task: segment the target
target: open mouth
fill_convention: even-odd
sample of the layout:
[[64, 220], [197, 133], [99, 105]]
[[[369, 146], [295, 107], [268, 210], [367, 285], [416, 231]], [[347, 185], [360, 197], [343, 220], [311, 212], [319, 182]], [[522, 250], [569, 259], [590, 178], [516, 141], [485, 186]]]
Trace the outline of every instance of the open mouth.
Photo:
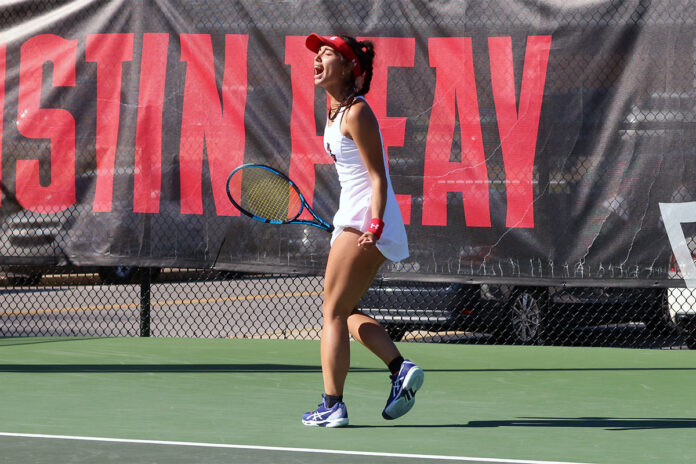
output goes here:
[[314, 68], [314, 77], [317, 78], [321, 77], [323, 74], [324, 69], [323, 68], [321, 65], [315, 65]]

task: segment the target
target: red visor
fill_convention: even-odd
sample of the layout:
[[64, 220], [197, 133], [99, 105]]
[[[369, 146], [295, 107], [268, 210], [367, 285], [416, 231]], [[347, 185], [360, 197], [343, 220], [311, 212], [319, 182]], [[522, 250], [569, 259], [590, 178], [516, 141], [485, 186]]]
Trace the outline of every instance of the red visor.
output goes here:
[[337, 36], [327, 37], [323, 37], [313, 33], [306, 38], [306, 47], [316, 54], [323, 45], [327, 45], [337, 51], [346, 58], [352, 67], [352, 71], [355, 77], [361, 76], [362, 72], [359, 62], [355, 53], [351, 47], [341, 38]]

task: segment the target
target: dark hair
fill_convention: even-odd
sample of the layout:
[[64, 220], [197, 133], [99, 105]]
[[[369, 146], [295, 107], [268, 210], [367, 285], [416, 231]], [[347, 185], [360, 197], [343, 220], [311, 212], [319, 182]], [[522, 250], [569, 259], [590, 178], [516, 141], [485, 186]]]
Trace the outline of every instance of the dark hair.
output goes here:
[[[359, 41], [350, 36], [343, 35], [340, 36], [355, 53], [364, 76], [364, 82], [362, 88], [355, 93], [356, 96], [360, 95], [364, 95], [368, 93], [373, 75], [373, 64], [375, 55], [374, 46], [371, 41]], [[352, 81], [353, 85], [355, 82], [355, 76], [353, 76]]]
[[357, 89], [355, 82], [357, 78], [351, 72], [350, 89], [334, 115], [332, 117], [329, 110], [329, 118], [333, 120], [341, 108], [349, 108], [355, 101], [355, 97], [365, 95], [369, 92], [373, 75], [373, 64], [375, 55], [374, 44], [370, 41], [359, 41], [353, 37], [346, 35], [339, 35], [355, 53], [360, 65], [364, 79], [361, 89]]

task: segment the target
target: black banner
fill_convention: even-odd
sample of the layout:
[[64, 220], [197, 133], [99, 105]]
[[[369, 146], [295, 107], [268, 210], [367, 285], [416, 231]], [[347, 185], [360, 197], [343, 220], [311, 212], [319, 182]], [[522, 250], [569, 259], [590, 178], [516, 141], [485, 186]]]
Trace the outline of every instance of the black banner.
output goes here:
[[174, 1], [142, 2], [77, 0], [45, 2], [11, 1], [0, 7], [0, 106], [4, 109], [0, 132], [2, 175], [0, 263], [185, 266], [284, 271], [321, 272], [328, 250], [328, 235], [317, 229], [295, 225], [270, 226], [239, 215], [226, 197], [225, 182], [230, 171], [243, 162], [265, 162], [289, 174], [321, 215], [330, 219], [337, 206], [338, 186], [332, 161], [321, 146], [327, 98], [313, 86], [312, 54], [304, 46], [305, 35], [344, 33], [373, 40], [377, 54], [369, 101], [380, 122], [394, 188], [407, 226], [411, 255], [406, 261], [385, 265], [384, 271], [478, 279], [627, 281], [658, 284], [671, 277], [672, 246], [688, 275], [694, 268], [689, 247], [695, 186], [696, 56], [693, 2], [671, 1], [538, 2], [316, 1]]

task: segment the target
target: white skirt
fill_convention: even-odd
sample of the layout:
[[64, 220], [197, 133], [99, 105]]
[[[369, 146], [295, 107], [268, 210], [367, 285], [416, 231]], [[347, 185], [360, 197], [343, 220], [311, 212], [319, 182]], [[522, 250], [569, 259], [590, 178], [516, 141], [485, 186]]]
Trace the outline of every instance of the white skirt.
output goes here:
[[[334, 229], [331, 240], [332, 245], [336, 238], [347, 228], [351, 228], [366, 232], [372, 218], [371, 209], [371, 189], [360, 189], [361, 191], [352, 191], [348, 189], [342, 189], [339, 204], [339, 208], [334, 217], [333, 221]], [[394, 262], [401, 261], [409, 256], [407, 237], [400, 209], [392, 189], [388, 187], [386, 207], [383, 219], [385, 225], [381, 236], [377, 243], [377, 247], [386, 258]]]

